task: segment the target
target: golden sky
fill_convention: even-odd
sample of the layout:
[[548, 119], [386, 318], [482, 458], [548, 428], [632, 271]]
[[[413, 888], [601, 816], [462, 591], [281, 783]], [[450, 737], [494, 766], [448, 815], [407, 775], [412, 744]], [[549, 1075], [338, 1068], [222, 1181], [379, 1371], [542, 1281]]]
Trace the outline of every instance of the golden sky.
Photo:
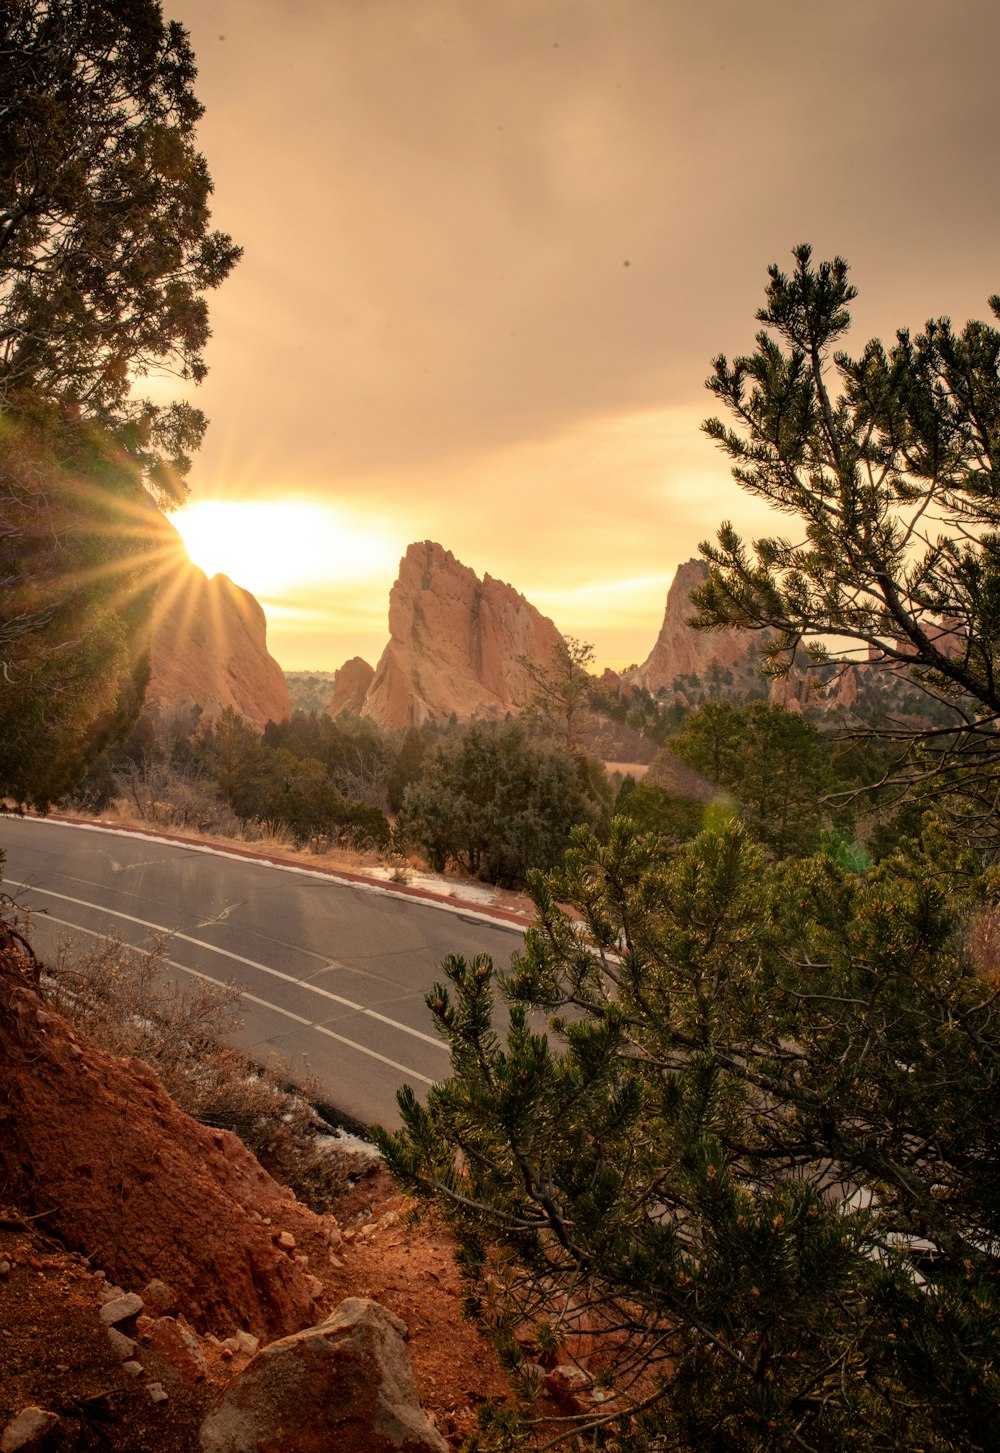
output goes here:
[[433, 0], [164, 0], [164, 13], [188, 27], [198, 59], [202, 146], [216, 185], [214, 220], [245, 246], [244, 260], [212, 302], [211, 374], [196, 395], [212, 424], [191, 476], [191, 504], [218, 550], [213, 562], [259, 596], [269, 617], [269, 647], [284, 667], [333, 669], [355, 653], [375, 662], [385, 642], [388, 591], [408, 542], [434, 538], [473, 568], [511, 582], [566, 632], [594, 642], [599, 663], [620, 667], [649, 654], [673, 571], [727, 517], [752, 536], [775, 526], [730, 480], [726, 462], [698, 430], [712, 403], [703, 386], [714, 354], [749, 350], [770, 261], [785, 265], [796, 242], [811, 241], [817, 256], [846, 255], [860, 293], [850, 347], [940, 314], [986, 317], [986, 296], [1000, 289], [1000, 209], [998, 204], [1000, 4], [993, 0]]

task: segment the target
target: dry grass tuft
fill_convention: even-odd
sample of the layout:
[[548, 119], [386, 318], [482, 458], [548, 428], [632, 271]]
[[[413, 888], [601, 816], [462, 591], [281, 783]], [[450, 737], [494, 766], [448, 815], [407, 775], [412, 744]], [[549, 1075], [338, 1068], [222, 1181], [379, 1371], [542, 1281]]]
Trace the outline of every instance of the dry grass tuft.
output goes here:
[[273, 1176], [316, 1212], [336, 1212], [336, 1203], [376, 1155], [348, 1139], [348, 1149], [338, 1143], [338, 1132], [324, 1121], [312, 1103], [320, 1098], [319, 1082], [308, 1078], [292, 1087], [285, 1064], [275, 1057], [263, 1068], [224, 1043], [241, 1025], [239, 987], [200, 981], [193, 988], [175, 983], [168, 966], [169, 939], [159, 940], [150, 951], [138, 950], [113, 936], [84, 951], [61, 946], [54, 966], [49, 968], [46, 989], [50, 1003], [88, 1037], [111, 1054], [137, 1057], [151, 1066], [180, 1108], [202, 1123], [234, 1132]]

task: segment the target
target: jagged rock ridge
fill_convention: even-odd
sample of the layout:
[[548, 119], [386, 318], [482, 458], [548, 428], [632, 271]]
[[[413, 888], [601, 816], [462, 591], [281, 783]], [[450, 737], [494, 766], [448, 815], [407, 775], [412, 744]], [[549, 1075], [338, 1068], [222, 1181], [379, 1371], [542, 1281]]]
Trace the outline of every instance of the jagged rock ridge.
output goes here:
[[227, 705], [260, 729], [270, 720], [278, 721], [291, 717], [291, 703], [281, 667], [267, 651], [265, 614], [254, 596], [220, 573], [210, 578], [190, 560], [176, 529], [163, 519], [164, 542], [158, 569], [157, 595], [153, 611], [151, 646], [151, 674], [146, 696], [147, 704], [154, 707], [199, 706], [206, 721], [214, 720]]
[[481, 579], [439, 544], [428, 541], [409, 545], [390, 595], [389, 612], [390, 641], [378, 663], [361, 711], [385, 729], [446, 720], [454, 713], [459, 720], [498, 719], [524, 708], [535, 686], [517, 658], [546, 663], [562, 637], [554, 624], [509, 585], [486, 575]]

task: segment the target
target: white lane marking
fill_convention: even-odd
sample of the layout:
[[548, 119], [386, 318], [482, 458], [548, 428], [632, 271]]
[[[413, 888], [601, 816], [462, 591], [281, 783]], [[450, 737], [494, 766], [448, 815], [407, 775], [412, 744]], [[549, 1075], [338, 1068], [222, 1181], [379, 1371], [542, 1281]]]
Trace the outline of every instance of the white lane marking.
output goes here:
[[[430, 1086], [436, 1082], [411, 1068], [310, 1020], [241, 989], [241, 997], [335, 1040], [408, 1076]], [[225, 987], [225, 982], [164, 956], [163, 962], [180, 971], [208, 982]], [[98, 938], [106, 938], [105, 934], [47, 913], [44, 920]], [[151, 958], [151, 951], [132, 945], [128, 946], [137, 952]]]
[[259, 962], [181, 932], [101, 905], [16, 880], [5, 878], [4, 882], [31, 892], [49, 896], [113, 916], [228, 958], [295, 986], [306, 992], [316, 994], [429, 1044], [446, 1053], [446, 1047], [436, 1038], [361, 1004]]

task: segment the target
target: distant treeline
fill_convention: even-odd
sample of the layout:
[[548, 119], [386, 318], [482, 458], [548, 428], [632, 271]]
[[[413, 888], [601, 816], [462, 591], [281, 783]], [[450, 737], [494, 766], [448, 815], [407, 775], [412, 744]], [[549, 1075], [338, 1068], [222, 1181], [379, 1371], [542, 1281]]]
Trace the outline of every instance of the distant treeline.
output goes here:
[[[211, 724], [194, 709], [146, 710], [124, 742], [101, 755], [72, 801], [95, 813], [118, 801], [141, 819], [197, 831], [250, 838], [277, 837], [320, 852], [339, 844], [401, 861], [418, 854], [436, 871], [454, 870], [501, 885], [521, 886], [530, 870], [559, 865], [572, 829], [585, 823], [602, 839], [619, 813], [674, 846], [693, 838], [707, 823], [736, 815], [775, 857], [825, 850], [848, 862], [881, 856], [919, 822], [919, 808], [873, 799], [867, 788], [889, 758], [886, 744], [857, 743], [823, 732], [814, 721], [764, 702], [710, 701], [692, 711], [664, 705], [645, 694], [586, 707], [560, 738], [544, 715], [530, 711], [520, 720], [425, 726], [386, 733], [367, 720], [302, 711], [259, 732], [229, 707]], [[615, 739], [616, 722], [648, 747], [648, 772], [609, 771], [588, 748], [591, 743], [622, 750], [629, 744]]]

